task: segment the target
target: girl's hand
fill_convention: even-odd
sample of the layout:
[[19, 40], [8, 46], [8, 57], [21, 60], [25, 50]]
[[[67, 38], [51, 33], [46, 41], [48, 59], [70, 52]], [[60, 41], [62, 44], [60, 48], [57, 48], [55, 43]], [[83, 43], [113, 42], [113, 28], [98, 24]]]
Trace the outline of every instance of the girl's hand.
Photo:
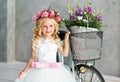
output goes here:
[[24, 74], [24, 72], [20, 72], [17, 77], [19, 79], [21, 79]]
[[67, 57], [68, 55], [69, 45], [69, 41], [68, 43], [70, 32], [66, 32], [65, 35], [64, 40], [64, 44], [59, 46], [59, 50], [64, 57]]
[[69, 38], [70, 32], [66, 32], [68, 33], [65, 33], [65, 40], [68, 40]]

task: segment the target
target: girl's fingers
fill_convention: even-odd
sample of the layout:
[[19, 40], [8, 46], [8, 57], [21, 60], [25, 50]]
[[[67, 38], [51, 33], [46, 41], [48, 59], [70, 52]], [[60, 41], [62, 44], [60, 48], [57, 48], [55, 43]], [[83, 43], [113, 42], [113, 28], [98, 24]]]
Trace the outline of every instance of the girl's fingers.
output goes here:
[[19, 80], [21, 78], [21, 74], [20, 73], [17, 77]]
[[70, 34], [70, 32], [67, 32], [65, 35], [65, 39], [68, 39]]
[[69, 34], [70, 34], [70, 32], [66, 32]]
[[20, 72], [17, 77], [19, 79], [21, 79], [24, 73], [25, 72]]
[[68, 36], [70, 33], [71, 32], [68, 32], [64, 35]]

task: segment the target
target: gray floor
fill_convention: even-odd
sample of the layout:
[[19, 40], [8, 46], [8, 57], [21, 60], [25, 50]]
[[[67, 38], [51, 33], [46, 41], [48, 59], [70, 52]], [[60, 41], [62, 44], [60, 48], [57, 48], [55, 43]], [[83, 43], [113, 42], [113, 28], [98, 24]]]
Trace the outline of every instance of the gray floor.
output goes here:
[[0, 63], [0, 82], [14, 82], [15, 79], [20, 70], [22, 70], [22, 69], [25, 65], [25, 63], [19, 62], [15, 62], [13, 63]]
[[[14, 82], [15, 79], [20, 70], [22, 70], [25, 65], [25, 63], [21, 62], [16, 62], [12, 63], [0, 63], [0, 82]], [[107, 82], [120, 82], [120, 78], [111, 76], [104, 75], [104, 77], [106, 81]]]

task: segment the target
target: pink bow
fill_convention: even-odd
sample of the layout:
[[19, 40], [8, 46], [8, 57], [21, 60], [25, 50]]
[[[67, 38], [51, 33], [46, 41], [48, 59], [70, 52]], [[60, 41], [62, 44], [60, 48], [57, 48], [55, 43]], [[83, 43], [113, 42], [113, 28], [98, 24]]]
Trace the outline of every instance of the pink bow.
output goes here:
[[32, 62], [32, 63], [31, 67], [36, 68], [58, 68], [62, 66], [62, 63], [58, 62], [51, 63], [43, 62]]

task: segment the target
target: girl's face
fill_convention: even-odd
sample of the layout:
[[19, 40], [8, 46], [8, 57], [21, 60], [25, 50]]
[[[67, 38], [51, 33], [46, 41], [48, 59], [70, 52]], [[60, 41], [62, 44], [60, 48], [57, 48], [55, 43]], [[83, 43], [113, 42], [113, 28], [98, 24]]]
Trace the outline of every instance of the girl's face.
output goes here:
[[55, 27], [53, 23], [53, 21], [49, 20], [48, 20], [44, 21], [44, 22], [41, 29], [42, 31], [43, 37], [47, 38], [45, 37], [52, 37], [50, 36], [54, 33]]

